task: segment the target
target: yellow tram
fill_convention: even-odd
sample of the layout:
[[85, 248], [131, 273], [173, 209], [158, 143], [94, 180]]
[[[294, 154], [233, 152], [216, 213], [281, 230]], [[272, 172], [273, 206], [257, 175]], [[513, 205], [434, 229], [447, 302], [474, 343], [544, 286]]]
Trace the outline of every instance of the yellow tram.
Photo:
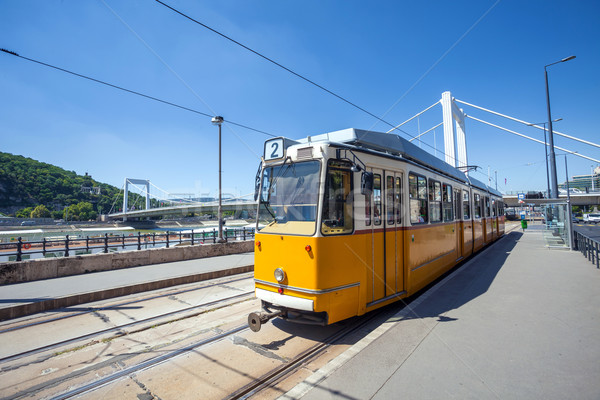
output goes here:
[[263, 161], [257, 174], [256, 191], [259, 212], [255, 246], [255, 293], [262, 303], [263, 311], [249, 314], [249, 325], [255, 332], [273, 316], [299, 322], [325, 325], [368, 312], [415, 293], [457, 264], [504, 234], [504, 207], [501, 194], [396, 135], [353, 129], [347, 129], [295, 141], [282, 137], [266, 140]]

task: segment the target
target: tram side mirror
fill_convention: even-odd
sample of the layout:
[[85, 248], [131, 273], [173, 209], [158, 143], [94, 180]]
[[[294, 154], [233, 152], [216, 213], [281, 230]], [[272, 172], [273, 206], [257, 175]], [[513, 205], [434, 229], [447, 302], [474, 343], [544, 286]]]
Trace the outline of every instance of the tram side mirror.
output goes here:
[[361, 194], [365, 195], [370, 196], [373, 190], [373, 178], [374, 176], [372, 172], [370, 172], [364, 171], [361, 176]]

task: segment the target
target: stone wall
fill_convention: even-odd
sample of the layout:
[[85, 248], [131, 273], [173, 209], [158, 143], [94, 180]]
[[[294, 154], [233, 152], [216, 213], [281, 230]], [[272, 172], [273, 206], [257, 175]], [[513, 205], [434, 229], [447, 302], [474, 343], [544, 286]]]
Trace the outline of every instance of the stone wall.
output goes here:
[[9, 284], [61, 277], [92, 272], [112, 270], [124, 268], [194, 259], [232, 254], [236, 254], [253, 251], [254, 241], [233, 241], [221, 244], [206, 244], [190, 246], [181, 246], [166, 248], [95, 254], [84, 255], [60, 258], [38, 259], [19, 262], [8, 262], [0, 263], [0, 284]]

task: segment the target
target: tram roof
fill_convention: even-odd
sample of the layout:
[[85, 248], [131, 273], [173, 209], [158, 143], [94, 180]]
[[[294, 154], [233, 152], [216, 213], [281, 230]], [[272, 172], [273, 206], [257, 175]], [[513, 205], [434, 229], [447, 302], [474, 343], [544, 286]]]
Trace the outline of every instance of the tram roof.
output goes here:
[[482, 182], [471, 177], [467, 177], [465, 173], [459, 170], [408, 141], [395, 134], [364, 130], [352, 128], [345, 129], [314, 136], [297, 141], [303, 143], [321, 141], [325, 141], [335, 145], [336, 143], [341, 144], [359, 149], [366, 149], [401, 157], [429, 167], [450, 176], [463, 182], [470, 182], [472, 186], [487, 190], [501, 197], [501, 193], [489, 187]]

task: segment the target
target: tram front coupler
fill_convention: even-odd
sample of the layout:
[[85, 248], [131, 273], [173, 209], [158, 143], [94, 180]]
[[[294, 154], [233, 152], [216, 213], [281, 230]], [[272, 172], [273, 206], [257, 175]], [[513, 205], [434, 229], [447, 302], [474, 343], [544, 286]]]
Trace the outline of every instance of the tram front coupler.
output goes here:
[[279, 316], [285, 313], [286, 311], [278, 310], [273, 312], [254, 312], [249, 314], [248, 319], [248, 324], [250, 328], [253, 332], [258, 332], [261, 328], [262, 324], [266, 323], [271, 319]]

